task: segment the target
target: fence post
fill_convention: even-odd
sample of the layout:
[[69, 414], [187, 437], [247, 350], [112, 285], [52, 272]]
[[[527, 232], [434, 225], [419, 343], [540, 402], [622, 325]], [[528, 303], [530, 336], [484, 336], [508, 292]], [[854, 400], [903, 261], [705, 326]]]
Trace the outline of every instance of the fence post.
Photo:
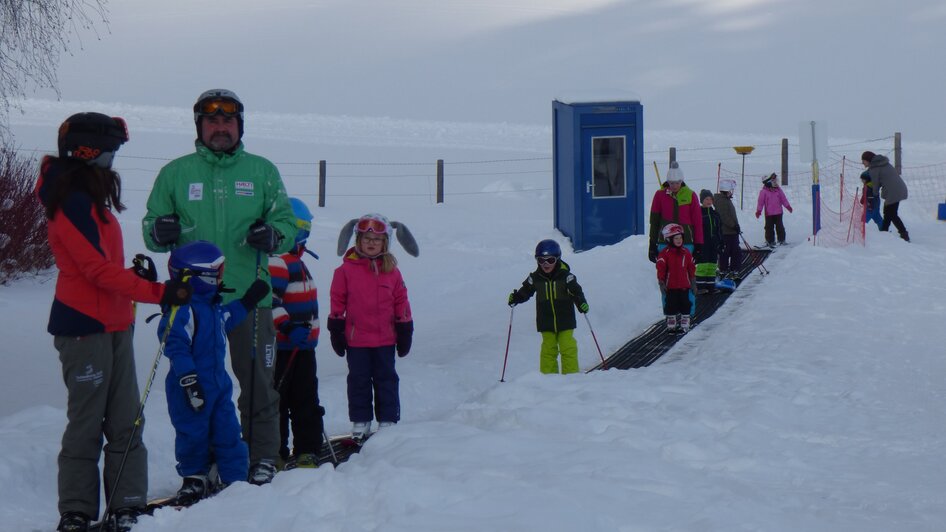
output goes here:
[[441, 159], [437, 159], [437, 198], [436, 203], [444, 203], [444, 161]]
[[[676, 161], [676, 148], [674, 147], [670, 147], [669, 150], [669, 162], [671, 164]], [[668, 165], [669, 168], [669, 163]]]
[[318, 192], [319, 196], [318, 207], [325, 207], [325, 199], [326, 177], [326, 160], [319, 160], [319, 171]]
[[788, 138], [781, 138], [781, 185], [788, 185]]
[[894, 166], [898, 174], [901, 174], [902, 166], [902, 159], [901, 132], [895, 132], [894, 139]]

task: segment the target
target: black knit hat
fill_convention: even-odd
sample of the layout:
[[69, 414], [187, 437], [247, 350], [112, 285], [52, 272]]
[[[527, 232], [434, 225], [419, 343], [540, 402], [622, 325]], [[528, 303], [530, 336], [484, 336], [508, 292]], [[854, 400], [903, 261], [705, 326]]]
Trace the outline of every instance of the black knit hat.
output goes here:
[[710, 198], [714, 197], [711, 191], [707, 189], [702, 189], [700, 192], [700, 203], [702, 204], [705, 199], [709, 197]]

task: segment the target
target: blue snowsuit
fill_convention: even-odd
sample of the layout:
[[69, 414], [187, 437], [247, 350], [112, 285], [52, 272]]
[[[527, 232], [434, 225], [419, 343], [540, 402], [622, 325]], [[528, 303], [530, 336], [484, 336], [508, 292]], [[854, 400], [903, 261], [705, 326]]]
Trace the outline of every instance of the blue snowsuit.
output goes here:
[[[164, 353], [172, 362], [165, 383], [169, 415], [176, 432], [175, 449], [178, 473], [182, 476], [209, 474], [212, 459], [216, 462], [221, 482], [228, 483], [247, 480], [249, 460], [247, 446], [241, 437], [241, 429], [232, 398], [233, 386], [225, 365], [226, 345], [225, 335], [242, 322], [248, 313], [239, 299], [221, 306], [219, 295], [194, 293], [189, 305], [180, 305], [167, 339]], [[179, 382], [181, 377], [195, 372], [204, 394], [205, 405], [198, 413], [192, 409]], [[165, 313], [158, 327], [159, 338], [163, 337], [170, 313]]]

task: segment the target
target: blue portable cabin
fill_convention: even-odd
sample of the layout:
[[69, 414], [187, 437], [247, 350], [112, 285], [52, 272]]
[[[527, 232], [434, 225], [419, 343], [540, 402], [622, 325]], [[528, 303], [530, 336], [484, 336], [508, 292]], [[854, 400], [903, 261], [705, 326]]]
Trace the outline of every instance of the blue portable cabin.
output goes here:
[[553, 170], [554, 218], [555, 228], [570, 238], [575, 251], [584, 251], [600, 245], [614, 244], [631, 235], [644, 233], [643, 138], [642, 104], [638, 101], [568, 101], [554, 100], [553, 105]]

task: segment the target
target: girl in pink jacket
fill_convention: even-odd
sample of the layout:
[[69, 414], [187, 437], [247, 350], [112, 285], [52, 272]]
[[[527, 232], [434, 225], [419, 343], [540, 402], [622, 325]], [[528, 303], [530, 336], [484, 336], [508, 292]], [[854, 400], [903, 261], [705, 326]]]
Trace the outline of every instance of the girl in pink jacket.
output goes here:
[[[398, 240], [410, 255], [418, 256], [418, 249], [412, 235], [402, 223], [390, 222], [380, 214], [368, 214], [345, 224], [339, 236], [338, 253], [344, 257], [342, 265], [335, 270], [330, 292], [331, 307], [327, 325], [334, 351], [340, 356], [347, 356], [349, 371], [347, 386], [350, 420], [353, 424], [353, 437], [359, 441], [368, 437], [373, 417], [377, 418], [380, 428], [395, 424], [400, 420], [399, 378], [395, 369], [395, 352], [400, 358], [407, 355], [412, 344], [413, 321], [406, 287], [395, 258], [389, 251], [390, 239], [396, 231]], [[343, 252], [355, 231], [355, 245]]]
[[790, 214], [793, 210], [785, 194], [778, 185], [776, 173], [773, 173], [763, 179], [763, 186], [759, 194], [755, 216], [759, 219], [764, 209], [765, 215], [765, 240], [770, 249], [776, 247], [776, 235], [778, 240], [778, 245], [785, 244], [786, 234], [782, 219], [783, 213], [783, 205]]

